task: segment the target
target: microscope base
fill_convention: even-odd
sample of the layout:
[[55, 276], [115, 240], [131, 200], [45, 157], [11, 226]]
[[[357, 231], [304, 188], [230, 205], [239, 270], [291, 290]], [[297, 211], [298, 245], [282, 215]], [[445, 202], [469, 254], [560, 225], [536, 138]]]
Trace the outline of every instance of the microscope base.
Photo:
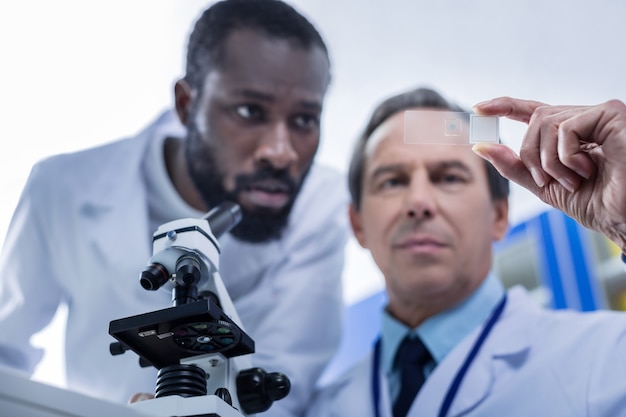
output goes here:
[[130, 404], [132, 409], [150, 416], [167, 417], [175, 416], [180, 417], [192, 416], [196, 417], [243, 417], [243, 415], [216, 395], [211, 395], [191, 397], [183, 397], [175, 395], [171, 396], [157, 398]]

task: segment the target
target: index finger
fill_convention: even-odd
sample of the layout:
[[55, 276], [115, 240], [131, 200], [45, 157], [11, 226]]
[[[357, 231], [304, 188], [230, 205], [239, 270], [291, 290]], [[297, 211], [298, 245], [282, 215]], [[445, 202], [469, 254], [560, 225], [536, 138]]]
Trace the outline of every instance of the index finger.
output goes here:
[[549, 106], [547, 104], [537, 101], [517, 99], [509, 97], [500, 97], [479, 103], [473, 106], [473, 108], [477, 114], [493, 116], [504, 116], [508, 118], [526, 123], [529, 123], [531, 117], [537, 108]]

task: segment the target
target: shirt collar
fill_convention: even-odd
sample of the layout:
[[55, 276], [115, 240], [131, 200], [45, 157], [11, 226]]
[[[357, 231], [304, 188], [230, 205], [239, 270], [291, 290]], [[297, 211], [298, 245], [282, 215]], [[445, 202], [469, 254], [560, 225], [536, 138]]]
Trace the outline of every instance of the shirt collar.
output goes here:
[[382, 316], [382, 363], [386, 373], [390, 373], [393, 368], [393, 364], [396, 351], [404, 337], [410, 333], [417, 334], [428, 349], [436, 363], [442, 361], [449, 352], [459, 343], [486, 320], [501, 299], [504, 293], [504, 289], [499, 279], [494, 274], [490, 273], [474, 293], [458, 306], [429, 318], [416, 328], [411, 329], [394, 318], [384, 308]]

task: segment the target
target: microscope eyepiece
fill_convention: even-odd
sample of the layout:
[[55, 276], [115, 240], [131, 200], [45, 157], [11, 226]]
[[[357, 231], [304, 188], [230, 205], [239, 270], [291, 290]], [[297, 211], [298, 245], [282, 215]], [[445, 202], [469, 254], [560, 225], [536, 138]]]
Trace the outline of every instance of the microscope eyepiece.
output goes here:
[[215, 237], [218, 238], [229, 231], [241, 221], [242, 216], [242, 212], [239, 205], [230, 201], [226, 201], [210, 210], [203, 218], [207, 220], [210, 226], [212, 232]]
[[140, 281], [141, 286], [146, 290], [155, 291], [161, 287], [168, 281], [169, 277], [169, 273], [163, 265], [156, 263], [154, 263], [149, 265], [141, 272]]

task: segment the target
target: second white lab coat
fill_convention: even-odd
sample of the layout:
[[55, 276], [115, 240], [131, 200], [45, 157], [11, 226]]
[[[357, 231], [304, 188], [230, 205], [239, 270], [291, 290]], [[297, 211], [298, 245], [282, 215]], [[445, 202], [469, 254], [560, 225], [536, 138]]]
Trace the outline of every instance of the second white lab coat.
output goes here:
[[[540, 309], [521, 287], [510, 290], [506, 308], [471, 365], [449, 410], [447, 417], [499, 416], [516, 417], [540, 416], [561, 417], [626, 417], [626, 314], [615, 312], [584, 313]], [[373, 417], [371, 379], [372, 359], [370, 354], [344, 375], [321, 391], [308, 411], [307, 417]], [[450, 384], [466, 357], [478, 334], [478, 329], [457, 346], [434, 370], [420, 391], [406, 417], [436, 417]], [[383, 372], [379, 370], [381, 391], [380, 406], [380, 417], [392, 417], [386, 379]]]
[[[30, 336], [48, 324], [61, 301], [67, 302], [69, 310], [65, 345], [68, 388], [112, 401], [124, 403], [136, 392], [154, 392], [156, 373], [153, 368], [139, 368], [137, 355], [131, 352], [116, 357], [109, 354], [109, 343], [116, 341], [108, 333], [109, 321], [171, 307], [171, 293], [164, 290], [149, 293], [139, 285], [139, 276], [152, 254], [146, 184], [142, 164], [152, 140], [170, 132], [161, 119], [136, 136], [76, 153], [55, 156], [38, 163], [33, 169], [13, 217], [0, 260], [0, 363], [31, 373], [41, 357], [41, 352], [29, 344]], [[258, 244], [245, 243], [228, 234], [221, 237], [220, 273], [246, 330], [254, 340], [256, 349], [251, 362], [269, 372], [282, 371], [291, 379], [292, 389], [288, 397], [272, 405], [267, 416], [292, 416], [310, 397], [310, 389], [339, 344], [342, 307], [341, 281], [344, 245], [348, 236], [347, 213], [348, 198], [345, 180], [334, 170], [314, 164], [294, 205], [288, 226], [280, 240]]]

